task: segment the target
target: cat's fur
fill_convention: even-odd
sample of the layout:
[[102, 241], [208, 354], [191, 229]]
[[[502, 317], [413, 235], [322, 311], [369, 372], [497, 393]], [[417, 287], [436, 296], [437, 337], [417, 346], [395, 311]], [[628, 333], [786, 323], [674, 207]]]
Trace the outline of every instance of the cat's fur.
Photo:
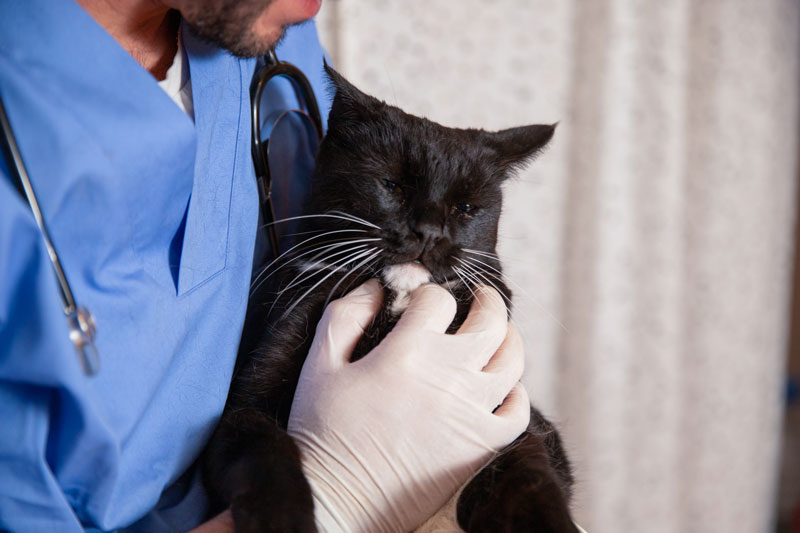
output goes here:
[[[230, 505], [238, 531], [314, 532], [313, 506], [309, 488], [301, 470], [298, 450], [285, 430], [298, 376], [326, 302], [369, 278], [379, 277], [387, 266], [419, 261], [430, 271], [434, 282], [447, 286], [458, 300], [458, 311], [451, 332], [464, 320], [474, 295], [465, 281], [492, 284], [511, 302], [494, 250], [502, 201], [501, 184], [511, 171], [540, 151], [553, 135], [554, 126], [528, 126], [491, 133], [474, 129], [451, 129], [408, 114], [362, 93], [328, 67], [335, 94], [329, 120], [329, 129], [318, 154], [309, 212], [333, 215], [304, 220], [298, 240], [311, 239], [270, 268], [279, 268], [249, 311], [245, 336], [226, 408], [205, 455], [206, 483], [220, 506]], [[458, 525], [470, 532], [540, 532], [567, 533], [575, 531], [568, 510], [572, 481], [570, 466], [555, 428], [534, 408], [529, 429], [475, 477], [464, 489], [457, 506]], [[387, 287], [384, 307], [357, 347], [352, 359], [363, 357], [386, 335], [398, 318], [391, 308], [397, 296]], [[298, 258], [314, 246], [343, 244], [327, 249], [328, 259], [319, 265], [315, 251]], [[276, 297], [274, 291], [289, 286], [298, 274], [312, 266], [307, 279]], [[345, 241], [369, 237], [381, 239], [352, 245]], [[320, 283], [339, 264], [346, 266]], [[354, 250], [331, 258], [330, 253]]]

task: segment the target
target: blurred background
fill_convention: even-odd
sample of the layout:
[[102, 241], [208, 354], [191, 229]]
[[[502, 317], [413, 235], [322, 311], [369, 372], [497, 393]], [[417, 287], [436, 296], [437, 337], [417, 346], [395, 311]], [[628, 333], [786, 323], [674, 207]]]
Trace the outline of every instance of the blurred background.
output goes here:
[[552, 147], [507, 187], [499, 250], [515, 291], [515, 318], [524, 333], [529, 360], [524, 381], [535, 403], [557, 422], [570, 448], [578, 480], [574, 507], [578, 521], [591, 533], [800, 532], [800, 417], [790, 379], [800, 373], [800, 335], [792, 342], [793, 295], [798, 285], [795, 269], [800, 79], [800, 3], [796, 0], [425, 0], [327, 0], [317, 20], [322, 38], [335, 66], [361, 89], [408, 111], [451, 126], [496, 129], [530, 123], [560, 122]]

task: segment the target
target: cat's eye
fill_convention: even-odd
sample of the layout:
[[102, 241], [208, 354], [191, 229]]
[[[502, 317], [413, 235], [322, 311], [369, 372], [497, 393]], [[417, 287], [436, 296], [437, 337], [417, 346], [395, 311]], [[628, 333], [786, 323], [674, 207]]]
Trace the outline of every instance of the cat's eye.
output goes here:
[[403, 187], [399, 184], [393, 181], [387, 179], [383, 179], [383, 183], [386, 188], [393, 193], [400, 193], [403, 191]]
[[466, 214], [468, 214], [474, 211], [475, 207], [474, 205], [467, 203], [459, 203], [461, 204], [456, 204], [455, 207], [459, 212]]

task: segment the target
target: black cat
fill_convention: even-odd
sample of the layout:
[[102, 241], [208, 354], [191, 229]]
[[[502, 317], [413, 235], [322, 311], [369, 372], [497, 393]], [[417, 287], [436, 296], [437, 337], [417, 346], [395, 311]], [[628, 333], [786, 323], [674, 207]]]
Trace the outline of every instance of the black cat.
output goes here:
[[[449, 288], [459, 303], [451, 333], [463, 322], [473, 298], [472, 286], [478, 283], [495, 286], [510, 306], [510, 298], [495, 251], [502, 201], [501, 184], [511, 171], [541, 150], [554, 134], [554, 126], [538, 125], [514, 128], [494, 133], [473, 129], [451, 129], [408, 114], [360, 92], [333, 70], [326, 67], [336, 93], [329, 118], [329, 129], [318, 154], [308, 212], [322, 215], [303, 220], [297, 246], [255, 280], [269, 277], [252, 299], [237, 367], [225, 410], [204, 457], [206, 482], [219, 507], [231, 506], [237, 531], [315, 532], [311, 492], [301, 470], [298, 449], [285, 431], [297, 380], [326, 303], [372, 277], [384, 277], [385, 297], [383, 309], [356, 348], [353, 359], [363, 357], [389, 332], [397, 319], [397, 297], [385, 276], [392, 266], [417, 261], [429, 269], [433, 281]], [[570, 466], [555, 428], [534, 408], [528, 429], [465, 487], [456, 507], [459, 525], [468, 532], [576, 532], [568, 510], [572, 481]]]

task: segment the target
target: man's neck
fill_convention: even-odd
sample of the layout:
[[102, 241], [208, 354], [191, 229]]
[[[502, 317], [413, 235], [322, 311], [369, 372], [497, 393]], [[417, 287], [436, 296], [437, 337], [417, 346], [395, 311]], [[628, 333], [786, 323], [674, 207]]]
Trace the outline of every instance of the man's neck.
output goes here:
[[76, 0], [79, 4], [127, 50], [134, 58], [158, 80], [163, 80], [177, 52], [177, 37], [180, 18], [177, 12], [172, 10], [161, 0]]

